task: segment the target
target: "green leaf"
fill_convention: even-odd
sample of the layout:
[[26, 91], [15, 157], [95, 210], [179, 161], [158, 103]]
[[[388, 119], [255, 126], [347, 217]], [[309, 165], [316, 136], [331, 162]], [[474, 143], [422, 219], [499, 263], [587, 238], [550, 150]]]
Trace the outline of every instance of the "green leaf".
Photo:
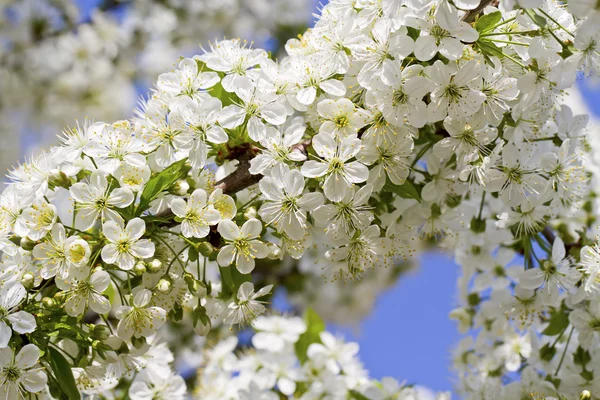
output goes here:
[[483, 15], [477, 20], [474, 27], [479, 33], [484, 33], [492, 31], [495, 26], [501, 21], [502, 15], [500, 11], [498, 11]]
[[320, 337], [320, 333], [325, 330], [325, 324], [318, 314], [310, 308], [307, 308], [304, 317], [307, 328], [306, 332], [303, 333], [295, 344], [295, 351], [299, 361], [303, 364], [307, 361], [307, 350], [311, 343], [321, 343]]
[[50, 364], [59, 386], [62, 392], [71, 400], [78, 400], [82, 398], [77, 388], [75, 380], [72, 373], [71, 366], [65, 358], [59, 351], [52, 347], [48, 347], [48, 351]]
[[401, 185], [395, 185], [389, 181], [385, 184], [384, 189], [392, 192], [403, 198], [410, 199], [414, 199], [421, 202], [421, 197], [419, 192], [415, 186], [408, 180]]
[[352, 399], [359, 400], [369, 400], [369, 398], [368, 398], [362, 394], [354, 390], [350, 390], [350, 392], [349, 392]]
[[546, 329], [542, 333], [543, 335], [550, 336], [558, 335], [562, 332], [568, 327], [569, 323], [568, 315], [564, 309], [557, 309], [551, 312], [550, 322]]
[[534, 12], [533, 10], [529, 9], [525, 9], [525, 12], [528, 14], [535, 24], [542, 28], [544, 28], [547, 24], [547, 20], [542, 16]]
[[183, 159], [171, 165], [156, 175], [147, 182], [141, 195], [139, 204], [136, 211], [136, 215], [139, 215], [148, 208], [151, 202], [162, 192], [166, 190], [178, 180], [185, 178], [190, 168], [186, 164], [187, 158]]

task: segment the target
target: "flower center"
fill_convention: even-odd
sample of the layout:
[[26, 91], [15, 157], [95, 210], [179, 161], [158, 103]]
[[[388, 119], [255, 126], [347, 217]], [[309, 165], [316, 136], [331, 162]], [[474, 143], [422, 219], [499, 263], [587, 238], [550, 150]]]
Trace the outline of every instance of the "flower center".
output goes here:
[[9, 365], [9, 366], [4, 368], [3, 370], [4, 376], [5, 376], [7, 381], [11, 382], [15, 382], [18, 381], [21, 375], [21, 371], [20, 370], [17, 366], [13, 365]]

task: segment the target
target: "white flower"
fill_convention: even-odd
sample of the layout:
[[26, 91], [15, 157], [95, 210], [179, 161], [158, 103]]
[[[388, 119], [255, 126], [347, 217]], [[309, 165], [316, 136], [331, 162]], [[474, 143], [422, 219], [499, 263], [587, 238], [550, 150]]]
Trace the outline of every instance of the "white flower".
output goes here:
[[521, 359], [522, 357], [526, 359], [530, 357], [532, 349], [529, 335], [527, 334], [520, 336], [516, 334], [512, 334], [504, 338], [504, 344], [500, 345], [494, 352], [494, 355], [504, 362], [505, 368], [509, 371], [513, 372], [518, 370], [521, 366]]
[[318, 54], [305, 57], [292, 57], [290, 61], [290, 67], [292, 75], [296, 77], [300, 89], [297, 94], [297, 98], [298, 102], [304, 105], [311, 105], [315, 100], [319, 89], [328, 94], [334, 96], [343, 96], [346, 92], [346, 87], [342, 82], [332, 78], [337, 72], [337, 65], [323, 55]]
[[553, 243], [551, 259], [541, 261], [539, 268], [531, 268], [525, 271], [520, 275], [519, 280], [520, 285], [527, 289], [537, 289], [544, 285], [543, 293], [547, 298], [548, 304], [554, 305], [558, 301], [559, 295], [559, 289], [566, 291], [570, 290], [580, 278], [580, 274], [575, 267], [572, 267], [570, 258], [566, 256], [565, 246], [563, 242], [560, 238], [556, 238]]
[[338, 202], [344, 198], [348, 190], [356, 183], [361, 183], [367, 180], [369, 171], [367, 167], [358, 161], [346, 162], [357, 155], [361, 148], [361, 143], [360, 139], [350, 136], [337, 141], [332, 136], [325, 134], [319, 134], [313, 137], [312, 145], [318, 155], [324, 159], [320, 161], [315, 161], [311, 160], [304, 163], [302, 167], [302, 173], [305, 177], [314, 178], [325, 176], [325, 181], [323, 187], [326, 197], [331, 201]]
[[28, 392], [33, 393], [41, 392], [46, 387], [47, 377], [42, 367], [34, 368], [38, 361], [40, 354], [39, 348], [33, 344], [27, 344], [15, 355], [13, 350], [8, 348], [0, 348], [0, 398], [14, 400], [25, 398]]
[[419, 128], [424, 126], [428, 119], [427, 106], [422, 98], [431, 90], [431, 83], [423, 76], [419, 75], [423, 72], [423, 67], [419, 65], [412, 65], [402, 69], [398, 63], [386, 63], [383, 69], [382, 76], [378, 79], [374, 79], [372, 83], [373, 90], [367, 91], [367, 103], [376, 105], [382, 113], [385, 120], [394, 125], [400, 127], [406, 122], [415, 127]]
[[259, 183], [259, 186], [263, 195], [267, 200], [260, 208], [259, 214], [266, 223], [272, 225], [280, 232], [285, 232], [291, 239], [298, 240], [303, 237], [307, 228], [307, 211], [312, 211], [323, 203], [323, 197], [319, 192], [303, 194], [304, 188], [304, 179], [300, 171], [296, 170], [290, 170], [284, 167], [274, 167], [271, 172], [271, 176], [263, 178]]
[[217, 144], [226, 143], [229, 138], [227, 134], [221, 126], [217, 125], [217, 121], [222, 107], [222, 103], [218, 98], [212, 97], [206, 94], [201, 94], [197, 100], [190, 99], [189, 97], [182, 97], [175, 99], [171, 105], [174, 111], [169, 118], [178, 118], [185, 122], [191, 129], [192, 136], [194, 141], [189, 153], [190, 163], [193, 169], [203, 168], [206, 163], [209, 149], [206, 142]]
[[67, 313], [72, 316], [78, 316], [83, 314], [86, 310], [88, 306], [93, 311], [99, 314], [107, 314], [111, 309], [111, 302], [101, 294], [107, 289], [111, 282], [109, 274], [105, 271], [100, 270], [83, 279], [57, 279], [56, 283], [59, 288], [64, 291], [66, 296], [65, 309]]
[[218, 120], [221, 125], [225, 128], [232, 129], [242, 124], [248, 118], [247, 124], [248, 134], [252, 140], [259, 141], [265, 137], [265, 130], [266, 126], [262, 119], [273, 125], [281, 125], [286, 121], [287, 113], [286, 109], [280, 101], [280, 97], [263, 86], [256, 86], [249, 78], [238, 78], [235, 83], [235, 92], [242, 101], [241, 105], [231, 105], [223, 108], [220, 113]]
[[116, 311], [115, 315], [120, 320], [117, 327], [118, 336], [123, 339], [128, 339], [133, 336], [137, 338], [142, 337], [148, 337], [155, 333], [166, 321], [166, 311], [159, 307], [149, 306], [152, 298], [152, 292], [142, 287], [135, 287], [132, 292], [132, 298], [133, 306], [120, 306]]
[[433, 149], [435, 155], [442, 159], [449, 159], [452, 155], [456, 155], [459, 166], [476, 160], [488, 154], [487, 145], [497, 137], [497, 129], [487, 126], [487, 123], [483, 120], [474, 119], [470, 122], [464, 119], [457, 120], [446, 118], [443, 123], [445, 128], [451, 136], [444, 138], [435, 144]]
[[262, 225], [258, 219], [250, 219], [244, 223], [241, 229], [232, 221], [227, 219], [220, 222], [217, 229], [221, 236], [229, 243], [221, 248], [217, 257], [218, 264], [223, 267], [228, 266], [234, 261], [237, 268], [242, 274], [248, 274], [254, 269], [255, 263], [255, 258], [263, 258], [267, 256], [269, 252], [268, 247], [258, 239], [261, 235]]
[[306, 155], [294, 146], [300, 142], [305, 132], [306, 127], [298, 121], [293, 121], [291, 125], [283, 132], [272, 127], [267, 127], [264, 138], [260, 140], [260, 144], [266, 148], [250, 161], [250, 165], [249, 172], [253, 174], [263, 174], [275, 165], [282, 164], [292, 161], [300, 162], [306, 160]]
[[58, 216], [56, 207], [53, 205], [48, 203], [43, 199], [36, 199], [31, 206], [25, 209], [21, 215], [21, 218], [27, 230], [27, 236], [32, 240], [36, 241], [41, 239], [50, 231], [57, 220]]
[[313, 216], [318, 226], [323, 226], [328, 234], [332, 233], [334, 238], [345, 235], [352, 236], [356, 230], [362, 230], [368, 227], [373, 220], [374, 216], [367, 203], [372, 193], [373, 189], [372, 185], [365, 185], [357, 191], [353, 189], [348, 191], [345, 197], [340, 202], [322, 205], [314, 211]]
[[[18, 282], [11, 282], [2, 286], [0, 290], [0, 349], [7, 347], [12, 334], [12, 330], [20, 334], [30, 333], [34, 331], [36, 327], [36, 320], [30, 313], [23, 311], [15, 311], [25, 298], [27, 293], [23, 285]], [[9, 322], [12, 328], [8, 326]]]
[[91, 252], [89, 244], [78, 236], [72, 236], [67, 238], [64, 226], [58, 222], [52, 229], [51, 235], [46, 241], [35, 246], [32, 253], [36, 260], [42, 261], [41, 275], [43, 279], [48, 279], [56, 275], [63, 280], [72, 273], [77, 274], [79, 269], [83, 268], [89, 259]]
[[254, 291], [254, 285], [250, 282], [245, 282], [240, 285], [237, 293], [235, 302], [230, 303], [228, 316], [226, 317], [225, 322], [229, 324], [248, 323], [266, 311], [266, 307], [263, 305], [264, 301], [256, 300], [270, 293], [273, 285], [268, 285], [255, 292]]
[[594, 338], [600, 336], [600, 328], [599, 324], [600, 318], [600, 302], [591, 302], [587, 308], [588, 309], [580, 308], [576, 309], [570, 312], [569, 316], [569, 320], [577, 330], [579, 344], [586, 349], [591, 349], [594, 344]]
[[120, 121], [110, 125], [106, 124], [102, 130], [98, 129], [93, 132], [89, 142], [82, 151], [89, 156], [93, 157], [99, 168], [105, 172], [110, 173], [114, 172], [123, 161], [133, 166], [142, 167], [146, 164], [145, 156], [139, 153], [145, 150], [143, 141], [134, 135], [128, 121]]
[[307, 330], [306, 324], [300, 317], [292, 317], [286, 318], [275, 315], [267, 317], [260, 316], [253, 321], [252, 325], [254, 329], [258, 331], [252, 338], [252, 344], [258, 349], [267, 350], [273, 352], [278, 352], [283, 350], [286, 345], [294, 344], [298, 340], [299, 336]]
[[330, 333], [326, 331], [320, 332], [320, 336], [321, 343], [313, 343], [308, 347], [307, 354], [309, 358], [325, 357], [327, 369], [336, 375], [351, 365], [354, 357], [358, 352], [359, 348], [358, 344], [353, 342], [348, 343], [344, 343], [343, 340], [337, 339]]
[[580, 252], [580, 267], [585, 276], [585, 282], [584, 287], [587, 293], [598, 293], [600, 290], [600, 248], [598, 242], [591, 246], [584, 246]]
[[317, 104], [317, 110], [319, 115], [324, 122], [320, 125], [319, 132], [331, 135], [332, 136], [342, 138], [353, 135], [356, 135], [359, 129], [366, 125], [368, 118], [368, 113], [360, 108], [356, 108], [353, 102], [345, 98], [334, 100], [327, 99], [322, 101]]
[[547, 185], [547, 181], [537, 173], [538, 160], [535, 153], [527, 148], [519, 149], [510, 143], [504, 147], [502, 153], [502, 164], [495, 172], [495, 176], [487, 186], [487, 190], [494, 192], [500, 192], [500, 195], [505, 204], [512, 206], [516, 206], [522, 203], [528, 195], [538, 195], [544, 192]]
[[236, 83], [238, 77], [244, 77], [248, 76], [254, 79], [258, 74], [257, 70], [252, 68], [267, 60], [267, 55], [265, 51], [261, 49], [256, 49], [246, 48], [238, 38], [237, 40], [223, 40], [210, 45], [211, 51], [203, 55], [198, 57], [202, 61], [211, 69], [215, 71], [220, 71], [226, 74], [221, 83], [224, 89], [229, 92], [234, 92]]
[[197, 60], [187, 58], [180, 61], [178, 68], [175, 72], [162, 73], [158, 78], [157, 85], [158, 88], [172, 96], [186, 96], [193, 97], [198, 94], [200, 90], [205, 90], [215, 85], [220, 80], [217, 72], [208, 71], [206, 72], [199, 69]]
[[410, 163], [408, 157], [412, 154], [413, 146], [413, 141], [410, 137], [396, 136], [392, 140], [383, 142], [378, 144], [368, 142], [360, 152], [357, 157], [362, 163], [372, 166], [369, 172], [369, 179], [367, 182], [373, 185], [374, 189], [378, 191], [382, 189], [386, 182], [386, 176], [395, 185], [402, 185], [406, 180], [410, 172]]
[[171, 209], [175, 215], [182, 219], [181, 224], [181, 232], [186, 237], [191, 237], [202, 238], [207, 236], [210, 231], [210, 225], [216, 225], [221, 219], [221, 214], [211, 205], [207, 204], [207, 193], [202, 189], [196, 189], [190, 196], [187, 202], [181, 198], [176, 198], [171, 201]]
[[172, 373], [164, 374], [151, 368], [146, 368], [143, 371], [141, 380], [138, 376], [129, 389], [128, 393], [131, 400], [150, 400], [157, 399], [184, 400], [187, 389], [184, 379], [180, 376]]
[[119, 181], [121, 188], [125, 188], [130, 190], [133, 192], [138, 192], [143, 190], [144, 184], [150, 179], [151, 171], [147, 165], [137, 166], [133, 166], [126, 162], [123, 162], [116, 170], [113, 174], [115, 178]]
[[425, 69], [426, 73], [436, 87], [431, 94], [431, 102], [428, 107], [429, 115], [430, 122], [441, 120], [447, 115], [453, 119], [458, 119], [468, 117], [476, 113], [479, 109], [487, 97], [480, 91], [471, 87], [474, 85], [473, 81], [479, 78], [479, 67], [477, 62], [473, 60], [461, 66], [455, 73], [451, 68], [440, 61], [436, 61], [434, 65]]
[[118, 265], [122, 270], [131, 270], [137, 260], [151, 257], [154, 253], [155, 249], [154, 243], [147, 239], [139, 239], [144, 235], [146, 226], [144, 221], [140, 218], [134, 218], [124, 227], [122, 222], [109, 221], [103, 224], [103, 233], [109, 243], [102, 248], [101, 255], [103, 261], [109, 264], [113, 264]]
[[111, 209], [112, 207], [123, 208], [128, 206], [133, 202], [134, 198], [133, 193], [128, 188], [118, 188], [110, 190], [106, 176], [98, 171], [94, 171], [91, 176], [89, 183], [77, 182], [71, 186], [70, 192], [76, 202], [75, 207], [77, 213], [76, 218], [76, 225], [80, 225], [85, 230], [91, 228], [100, 216], [103, 223], [105, 220], [112, 221], [120, 221], [121, 218], [117, 212]]

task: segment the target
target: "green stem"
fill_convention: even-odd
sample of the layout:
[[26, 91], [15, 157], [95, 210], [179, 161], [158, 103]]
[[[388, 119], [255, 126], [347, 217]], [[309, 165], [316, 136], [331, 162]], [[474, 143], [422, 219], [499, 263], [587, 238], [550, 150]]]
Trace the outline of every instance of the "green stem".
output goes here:
[[529, 44], [525, 43], [512, 41], [496, 39], [491, 39], [491, 41], [499, 43], [503, 43], [522, 46], [529, 47]]
[[555, 376], [557, 375], [561, 367], [565, 357], [574, 329], [574, 327], [572, 327], [568, 337], [566, 345], [558, 365], [554, 375]]
[[575, 35], [564, 27], [556, 20], [546, 12], [542, 9], [537, 9], [549, 19], [560, 28], [563, 30], [572, 37], [576, 36]]

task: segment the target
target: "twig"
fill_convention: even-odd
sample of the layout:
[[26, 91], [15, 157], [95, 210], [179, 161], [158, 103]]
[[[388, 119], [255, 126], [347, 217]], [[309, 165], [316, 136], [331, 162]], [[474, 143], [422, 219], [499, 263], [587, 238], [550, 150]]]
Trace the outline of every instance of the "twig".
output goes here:
[[469, 23], [473, 22], [478, 14], [479, 14], [494, 0], [482, 0], [478, 6], [474, 9], [469, 11], [462, 17], [462, 21]]

